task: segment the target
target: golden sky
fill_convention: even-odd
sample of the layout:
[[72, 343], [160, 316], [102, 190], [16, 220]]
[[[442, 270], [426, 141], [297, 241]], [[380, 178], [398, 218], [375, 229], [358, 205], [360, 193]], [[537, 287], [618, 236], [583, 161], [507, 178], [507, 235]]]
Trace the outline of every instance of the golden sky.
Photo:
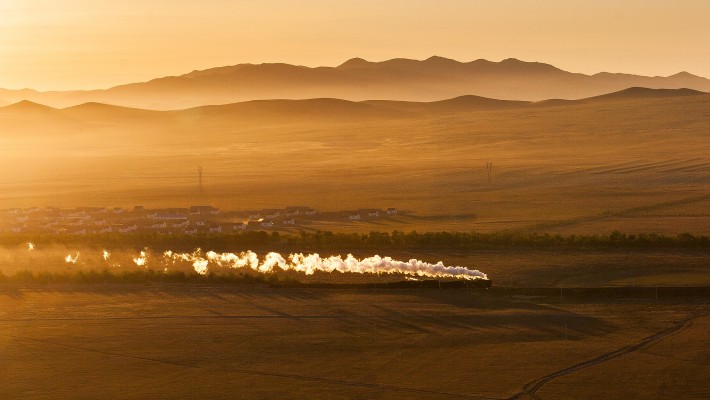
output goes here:
[[311, 66], [335, 66], [355, 56], [375, 61], [399, 57], [423, 59], [435, 54], [467, 62], [481, 57], [495, 61], [511, 57], [549, 63], [570, 71], [592, 73], [603, 71], [658, 75], [669, 75], [683, 70], [710, 78], [710, 0], [606, 0], [588, 1], [550, 0], [361, 0], [355, 1], [307, 0], [0, 0], [0, 88], [71, 89], [101, 88], [218, 66], [243, 63], [282, 62]]

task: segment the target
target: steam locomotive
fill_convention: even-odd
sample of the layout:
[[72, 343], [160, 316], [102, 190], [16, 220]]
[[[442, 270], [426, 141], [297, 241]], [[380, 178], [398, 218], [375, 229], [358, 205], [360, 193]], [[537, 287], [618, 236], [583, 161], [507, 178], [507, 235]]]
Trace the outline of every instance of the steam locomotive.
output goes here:
[[487, 279], [476, 279], [472, 280], [410, 280], [380, 284], [388, 288], [429, 288], [434, 289], [438, 288], [443, 289], [489, 289], [492, 285], [492, 281]]

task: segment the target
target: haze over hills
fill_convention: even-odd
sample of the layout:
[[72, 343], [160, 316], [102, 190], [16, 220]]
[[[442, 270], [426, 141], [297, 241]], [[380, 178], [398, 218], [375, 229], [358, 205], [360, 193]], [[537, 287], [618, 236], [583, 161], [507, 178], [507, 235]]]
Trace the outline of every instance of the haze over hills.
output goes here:
[[[633, 88], [587, 99], [520, 102], [465, 96], [434, 102], [370, 101], [356, 102], [338, 99], [262, 100], [170, 111], [154, 111], [91, 103], [59, 109], [25, 101], [0, 108], [0, 130], [3, 134], [0, 168], [10, 172], [0, 184], [0, 202], [6, 207], [53, 206], [183, 206], [187, 204], [210, 204], [229, 209], [257, 209], [302, 204], [325, 210], [395, 207], [425, 216], [400, 226], [371, 226], [366, 229], [500, 230], [545, 225], [568, 232], [607, 233], [612, 230], [663, 232], [708, 232], [710, 173], [710, 94], [685, 89], [669, 90]], [[204, 167], [204, 193], [197, 189], [197, 166]], [[490, 179], [486, 172], [486, 162], [494, 163]], [[345, 224], [337, 224], [326, 229], [344, 229]]]
[[469, 95], [500, 99], [536, 101], [548, 99], [578, 99], [600, 95], [632, 87], [663, 88], [671, 89], [682, 88], [710, 91], [710, 80], [684, 72], [666, 77], [652, 77], [628, 74], [603, 73], [588, 75], [564, 71], [548, 64], [508, 59], [498, 62], [483, 60], [463, 62], [435, 56], [422, 61], [409, 59], [393, 59], [381, 62], [370, 62], [356, 57], [336, 67], [308, 67], [285, 64], [242, 64], [191, 72], [183, 75], [160, 78], [145, 82], [122, 85], [103, 90], [52, 92], [40, 92], [32, 90], [0, 90], [0, 102], [14, 102], [28, 100], [57, 107], [64, 107], [91, 102], [96, 102], [133, 107], [165, 110], [266, 99], [292, 99], [335, 98], [354, 101], [373, 100], [434, 101]]
[[91, 102], [64, 108], [56, 108], [26, 100], [0, 107], [0, 117], [5, 121], [32, 119], [35, 124], [45, 119], [105, 122], [126, 123], [136, 119], [143, 123], [176, 119], [192, 124], [216, 119], [234, 123], [264, 122], [268, 124], [299, 121], [305, 122], [352, 121], [394, 119], [409, 119], [426, 115], [432, 116], [466, 112], [522, 109], [534, 107], [567, 106], [623, 101], [634, 102], [659, 99], [686, 98], [697, 96], [710, 98], [710, 94], [692, 89], [654, 89], [635, 87], [615, 92], [579, 100], [563, 100], [553, 99], [536, 102], [528, 101], [501, 100], [469, 95], [438, 101], [420, 102], [381, 100], [352, 101], [332, 98], [323, 98], [296, 100], [255, 100], [229, 104], [200, 106], [186, 109], [165, 111], [134, 108]]

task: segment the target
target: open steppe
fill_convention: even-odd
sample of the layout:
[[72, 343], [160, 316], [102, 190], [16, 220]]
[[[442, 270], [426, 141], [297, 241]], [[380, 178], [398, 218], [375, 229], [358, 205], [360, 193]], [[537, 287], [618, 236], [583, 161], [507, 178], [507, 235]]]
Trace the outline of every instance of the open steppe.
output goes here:
[[[243, 210], [304, 204], [322, 210], [395, 207], [413, 211], [418, 218], [371, 225], [316, 226], [312, 229], [365, 231], [398, 229], [482, 231], [517, 230], [549, 231], [559, 233], [607, 233], [611, 231], [708, 234], [710, 166], [710, 95], [684, 90], [630, 89], [619, 93], [578, 101], [510, 102], [468, 97], [433, 103], [381, 102], [352, 102], [330, 99], [250, 102], [166, 112], [130, 109], [92, 103], [60, 110], [25, 102], [0, 109], [0, 128], [4, 133], [0, 168], [10, 172], [0, 185], [2, 203], [15, 206], [183, 206], [191, 204], [212, 204], [226, 209]], [[199, 192], [197, 167], [204, 167], [204, 193]], [[492, 162], [490, 182], [486, 170], [486, 162]]]
[[[9, 399], [178, 398], [370, 398], [393, 399], [476, 398], [600, 399], [619, 398], [708, 399], [708, 297], [667, 297], [664, 288], [710, 285], [706, 248], [666, 248], [486, 248], [468, 251], [385, 249], [381, 255], [479, 268], [494, 281], [494, 290], [386, 290], [293, 288], [207, 283], [199, 285], [40, 282], [0, 284], [0, 397]], [[92, 103], [58, 110], [26, 102], [0, 108], [1, 149], [0, 168], [8, 171], [0, 185], [0, 200], [9, 207], [52, 206], [182, 207], [193, 204], [210, 204], [233, 211], [306, 204], [322, 211], [394, 207], [408, 212], [368, 222], [316, 222], [302, 229], [342, 232], [399, 231], [475, 231], [508, 234], [548, 233], [564, 235], [606, 234], [610, 232], [708, 235], [710, 231], [710, 95], [686, 90], [657, 91], [639, 88], [580, 101], [507, 102], [470, 96], [434, 103], [370, 101], [354, 102], [331, 99], [250, 102], [173, 111], [148, 111]], [[8, 275], [27, 269], [37, 272], [65, 270], [64, 255], [82, 253], [70, 271], [109, 268], [119, 272], [137, 268], [130, 259], [144, 247], [108, 248], [122, 267], [101, 263], [101, 242], [88, 247], [65, 245], [28, 252], [24, 241], [3, 249], [1, 270]], [[642, 295], [578, 298], [564, 293], [588, 287], [649, 289]], [[546, 288], [547, 292], [504, 292], [506, 288]], [[312, 278], [332, 283], [346, 277], [318, 275]], [[197, 167], [204, 170], [204, 192], [199, 191]], [[361, 258], [374, 254], [343, 248]], [[485, 163], [493, 163], [490, 178]], [[649, 295], [659, 285], [659, 297]]]
[[707, 299], [620, 299], [573, 301], [562, 298], [505, 296], [486, 291], [426, 290], [332, 290], [272, 288], [254, 285], [173, 287], [169, 286], [56, 286], [28, 288], [0, 289], [0, 347], [4, 356], [0, 369], [0, 396], [5, 399], [188, 398], [298, 399], [309, 398], [447, 399], [570, 398], [599, 399], [618, 398], [707, 399], [709, 345], [706, 331], [710, 320]]
[[[385, 254], [401, 259], [418, 258], [427, 261], [480, 268], [494, 281], [493, 289], [360, 289], [269, 286], [260, 283], [224, 284], [210, 279], [180, 283], [164, 281], [121, 283], [115, 280], [67, 283], [43, 277], [28, 284], [10, 280], [0, 284], [0, 397], [8, 399], [104, 398], [137, 399], [149, 398], [336, 399], [366, 398], [389, 399], [600, 399], [619, 398], [706, 399], [710, 343], [705, 333], [710, 321], [708, 256], [705, 249], [529, 249], [458, 252], [391, 250]], [[38, 246], [30, 253], [24, 245], [3, 247], [2, 271], [8, 276], [24, 270], [69, 273], [106, 268], [114, 274], [145, 269], [131, 262], [137, 251], [113, 249], [110, 260], [101, 259], [101, 249], [75, 243]], [[313, 276], [289, 275], [304, 282], [355, 283], [399, 280], [403, 277], [318, 273]], [[162, 272], [159, 249], [148, 250], [148, 267]], [[82, 253], [77, 264], [67, 265], [62, 258], [66, 254]], [[190, 264], [166, 266], [189, 271]], [[218, 275], [225, 269], [211, 268]]]
[[0, 400], [449, 400], [710, 400], [710, 49], [710, 1], [359, 1], [168, 1], [0, 0]]

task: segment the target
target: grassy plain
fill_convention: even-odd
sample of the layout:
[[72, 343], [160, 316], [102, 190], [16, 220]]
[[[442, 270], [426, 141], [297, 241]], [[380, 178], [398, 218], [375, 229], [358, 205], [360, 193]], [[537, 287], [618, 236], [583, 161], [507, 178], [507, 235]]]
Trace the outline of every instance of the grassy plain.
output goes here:
[[690, 326], [661, 341], [628, 354], [552, 380], [539, 390], [540, 398], [608, 398], [619, 395], [665, 399], [707, 399], [708, 343], [704, 328], [709, 322], [707, 302], [678, 303], [671, 300], [633, 300], [579, 303], [560, 302], [557, 298], [517, 298], [494, 296], [479, 292], [424, 290], [408, 291], [281, 289], [247, 285], [222, 287], [59, 286], [45, 288], [3, 289], [0, 293], [0, 349], [4, 358], [0, 368], [0, 397], [6, 399], [187, 398], [300, 399], [306, 398], [339, 399], [363, 398], [398, 399], [510, 398], [521, 392], [526, 384], [550, 373], [636, 343], [689, 317], [701, 314]]
[[[232, 285], [155, 283], [147, 284], [37, 282], [28, 285], [0, 283], [0, 399], [90, 399], [94, 398], [139, 399], [147, 398], [336, 399], [368, 398], [385, 399], [566, 399], [647, 398], [670, 399], [704, 399], [710, 395], [706, 386], [710, 356], [706, 328], [710, 321], [710, 304], [707, 297], [673, 298], [651, 296], [575, 298], [564, 289], [577, 287], [686, 286], [710, 286], [706, 251], [689, 250], [485, 250], [469, 253], [391, 251], [387, 254], [401, 259], [416, 258], [478, 268], [489, 274], [496, 287], [560, 287], [552, 296], [509, 293], [499, 290], [393, 290], [282, 288], [253, 284]], [[28, 252], [24, 246], [3, 249], [3, 271], [8, 275], [24, 269], [75, 273], [79, 270], [107, 268], [114, 274], [139, 269], [131, 260], [138, 250], [115, 250], [109, 262], [102, 261], [99, 248], [57, 246]], [[403, 277], [372, 277], [318, 274], [304, 281], [337, 282], [399, 280]], [[61, 260], [65, 253], [82, 253], [77, 263], [69, 266]], [[160, 271], [159, 252], [149, 252], [149, 266]], [[168, 265], [190, 271], [190, 265]], [[661, 333], [659, 341], [647, 339]], [[530, 387], [544, 382], [530, 394]]]
[[[326, 224], [313, 229], [365, 231], [398, 229], [443, 230], [529, 230], [573, 233], [610, 231], [708, 234], [710, 169], [710, 95], [649, 98], [632, 91], [615, 97], [571, 102], [548, 102], [485, 108], [477, 100], [468, 105], [428, 106], [406, 103], [350, 103], [325, 99], [308, 103], [263, 103], [163, 112], [123, 109], [91, 104], [64, 110], [42, 109], [27, 104], [0, 113], [0, 128], [4, 133], [0, 169], [2, 173], [0, 200], [8, 206], [183, 206], [191, 204], [211, 204], [228, 209], [246, 210], [306, 204], [323, 211], [392, 207], [413, 211], [418, 218], [393, 220], [375, 224]], [[203, 166], [205, 193], [198, 192], [197, 167]], [[486, 174], [486, 162], [493, 162], [491, 181]]]
[[[548, 232], [558, 234], [606, 234], [615, 229], [629, 233], [710, 234], [710, 95], [646, 98], [633, 93], [576, 102], [557, 101], [501, 107], [457, 107], [432, 111], [421, 105], [376, 102], [349, 104], [339, 101], [254, 104], [169, 112], [122, 109], [93, 104], [58, 111], [26, 104], [0, 111], [2, 133], [0, 199], [3, 207], [60, 206], [182, 207], [196, 203], [242, 210], [305, 204], [324, 211], [393, 207], [413, 213], [358, 223], [317, 221], [301, 228], [341, 232], [410, 231]], [[625, 298], [566, 301], [564, 297], [504, 296], [489, 292], [421, 290], [407, 291], [287, 289], [252, 285], [178, 285], [60, 284], [50, 282], [32, 285], [0, 284], [0, 399], [71, 399], [314, 398], [432, 399], [443, 398], [621, 398], [708, 399], [708, 299]], [[710, 286], [706, 249], [517, 249], [466, 251], [392, 249], [380, 255], [475, 267], [488, 274], [496, 286], [549, 287]], [[24, 244], [0, 251], [0, 270], [9, 276], [19, 271], [136, 270], [132, 260], [142, 248], [112, 248], [111, 262], [101, 260], [101, 247], [65, 245], [28, 252]], [[360, 277], [320, 274], [310, 280], [361, 282]], [[204, 168], [205, 193], [198, 191], [197, 166]], [[77, 264], [67, 265], [63, 256], [81, 253]], [[494, 163], [490, 181], [485, 163]], [[592, 360], [576, 371], [568, 368]]]

